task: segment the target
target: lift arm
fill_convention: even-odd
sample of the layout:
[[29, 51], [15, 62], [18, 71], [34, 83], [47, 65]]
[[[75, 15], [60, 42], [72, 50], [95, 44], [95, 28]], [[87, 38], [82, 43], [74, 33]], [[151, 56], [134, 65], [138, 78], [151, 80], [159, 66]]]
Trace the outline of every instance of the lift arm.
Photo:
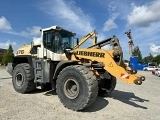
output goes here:
[[[121, 48], [119, 42], [118, 38], [116, 36], [112, 36], [114, 37], [109, 38], [94, 45], [88, 48], [83, 48], [75, 49], [73, 53], [75, 54], [72, 57], [72, 59], [80, 60], [81, 61], [82, 59], [82, 64], [89, 66], [94, 68], [94, 66], [102, 68], [107, 71], [112, 75], [122, 80], [127, 83], [134, 83], [138, 85], [140, 85], [143, 83], [141, 82], [145, 80], [145, 77], [138, 74], [136, 73], [138, 72], [132, 72], [132, 70], [128, 68], [131, 68], [126, 66], [125, 66], [123, 62], [123, 53]], [[112, 46], [112, 50], [107, 50], [98, 49], [95, 47], [100, 47], [107, 45], [107, 44], [111, 44]], [[83, 62], [84, 60], [88, 60], [90, 62]], [[97, 65], [95, 63], [96, 61]], [[75, 55], [75, 59], [74, 57]]]
[[85, 36], [79, 41], [77, 45], [75, 45], [73, 49], [76, 49], [86, 41], [90, 38], [92, 37], [92, 45], [95, 45], [97, 42], [97, 32], [95, 30], [91, 32]]
[[140, 85], [143, 83], [141, 82], [145, 80], [145, 77], [140, 75], [136, 73], [128, 73], [123, 67], [123, 66], [117, 64], [113, 58], [112, 59], [111, 52], [106, 51], [101, 49], [96, 49], [92, 48], [88, 49], [85, 48], [81, 49], [76, 49], [75, 54], [75, 55], [79, 60], [83, 59], [87, 59], [91, 61], [91, 67], [95, 68], [94, 67], [94, 62], [92, 67], [92, 62], [96, 61], [98, 62], [96, 67], [101, 67], [105, 70], [109, 72], [112, 76], [114, 76], [119, 79], [129, 84], [130, 82], [130, 84], [134, 83], [138, 85]]

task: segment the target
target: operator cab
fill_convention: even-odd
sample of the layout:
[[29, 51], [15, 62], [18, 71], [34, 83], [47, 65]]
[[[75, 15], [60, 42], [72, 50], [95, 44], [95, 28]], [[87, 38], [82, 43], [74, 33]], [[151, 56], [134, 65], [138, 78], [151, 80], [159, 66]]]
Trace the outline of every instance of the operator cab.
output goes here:
[[41, 38], [42, 40], [41, 44], [41, 48], [39, 48], [39, 57], [42, 58], [51, 58], [53, 60], [63, 60], [65, 56], [64, 51], [65, 48], [73, 48], [74, 42], [73, 44], [74, 40], [74, 37], [76, 34], [72, 32], [66, 30], [58, 26], [51, 26], [53, 27], [43, 29], [41, 30], [42, 34]]

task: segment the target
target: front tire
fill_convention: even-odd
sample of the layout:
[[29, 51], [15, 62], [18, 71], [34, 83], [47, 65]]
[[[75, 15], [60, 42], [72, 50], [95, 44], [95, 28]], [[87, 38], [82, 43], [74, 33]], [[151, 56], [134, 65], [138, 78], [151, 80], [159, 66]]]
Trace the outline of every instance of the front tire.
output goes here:
[[26, 63], [21, 63], [23, 64], [18, 64], [14, 69], [12, 79], [13, 86], [15, 90], [16, 91], [20, 93], [27, 93], [32, 91], [36, 89], [36, 85], [35, 84], [32, 76], [31, 73], [30, 65]]
[[109, 94], [115, 89], [117, 81], [116, 77], [112, 76], [111, 75], [111, 79], [101, 79], [99, 83], [99, 88], [98, 95], [101, 96], [105, 96]]
[[58, 77], [57, 82], [56, 88], [58, 96], [63, 105], [68, 108], [76, 111], [84, 109], [90, 105], [94, 102], [97, 96], [98, 92], [98, 83], [94, 74], [90, 69], [84, 66], [78, 65], [74, 65], [76, 66], [69, 66], [63, 69], [60, 73]]

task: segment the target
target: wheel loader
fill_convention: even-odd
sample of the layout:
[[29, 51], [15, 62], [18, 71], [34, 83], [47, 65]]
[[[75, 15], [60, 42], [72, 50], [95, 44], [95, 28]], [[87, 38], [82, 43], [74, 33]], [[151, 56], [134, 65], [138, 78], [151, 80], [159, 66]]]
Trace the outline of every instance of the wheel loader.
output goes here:
[[[57, 26], [52, 26], [52, 27], [41, 29], [41, 43], [36, 45], [32, 43], [29, 45], [25, 45], [17, 50], [16, 55], [14, 58], [13, 63], [8, 63], [7, 68], [8, 73], [12, 74], [12, 80], [13, 86], [16, 91], [20, 93], [28, 93], [35, 90], [37, 87], [43, 88], [44, 85], [49, 83], [56, 91], [60, 100], [64, 106], [70, 109], [77, 111], [82, 110], [86, 108], [92, 104], [95, 100], [98, 94], [100, 95], [104, 93], [107, 94], [111, 93], [115, 89], [117, 79], [124, 81], [125, 83], [132, 84], [141, 85], [145, 78], [145, 77], [138, 74], [136, 70], [133, 70], [125, 65], [123, 62], [123, 53], [117, 37], [113, 36], [104, 40], [97, 42], [97, 35], [96, 31], [91, 32], [85, 36], [80, 40], [75, 41], [76, 34], [61, 27]], [[89, 47], [83, 48], [80, 46], [85, 42], [91, 37], [93, 42]], [[106, 45], [109, 45], [113, 48], [110, 50], [101, 49], [106, 47]]]

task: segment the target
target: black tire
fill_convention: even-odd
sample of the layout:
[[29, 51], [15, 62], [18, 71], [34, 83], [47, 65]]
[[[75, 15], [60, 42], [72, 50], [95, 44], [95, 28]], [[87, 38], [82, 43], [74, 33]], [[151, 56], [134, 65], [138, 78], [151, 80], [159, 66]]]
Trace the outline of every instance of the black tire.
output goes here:
[[117, 81], [116, 77], [112, 76], [111, 75], [111, 79], [102, 79], [99, 81], [99, 85], [97, 86], [99, 86], [98, 95], [101, 96], [105, 96], [109, 94], [115, 89], [117, 82]]
[[34, 82], [33, 75], [32, 77], [31, 72], [30, 65], [26, 63], [21, 63], [23, 64], [18, 64], [14, 69], [12, 79], [13, 86], [15, 90], [16, 91], [20, 93], [27, 93], [32, 91], [36, 89], [36, 86]]
[[57, 80], [56, 88], [58, 96], [60, 100], [63, 104], [66, 107], [73, 110], [78, 111], [84, 109], [92, 104], [95, 100], [97, 96], [98, 92], [98, 82], [96, 79], [96, 77], [93, 72], [88, 68], [84, 66], [78, 65], [74, 65], [76, 66], [69, 66], [63, 69], [60, 73]]

